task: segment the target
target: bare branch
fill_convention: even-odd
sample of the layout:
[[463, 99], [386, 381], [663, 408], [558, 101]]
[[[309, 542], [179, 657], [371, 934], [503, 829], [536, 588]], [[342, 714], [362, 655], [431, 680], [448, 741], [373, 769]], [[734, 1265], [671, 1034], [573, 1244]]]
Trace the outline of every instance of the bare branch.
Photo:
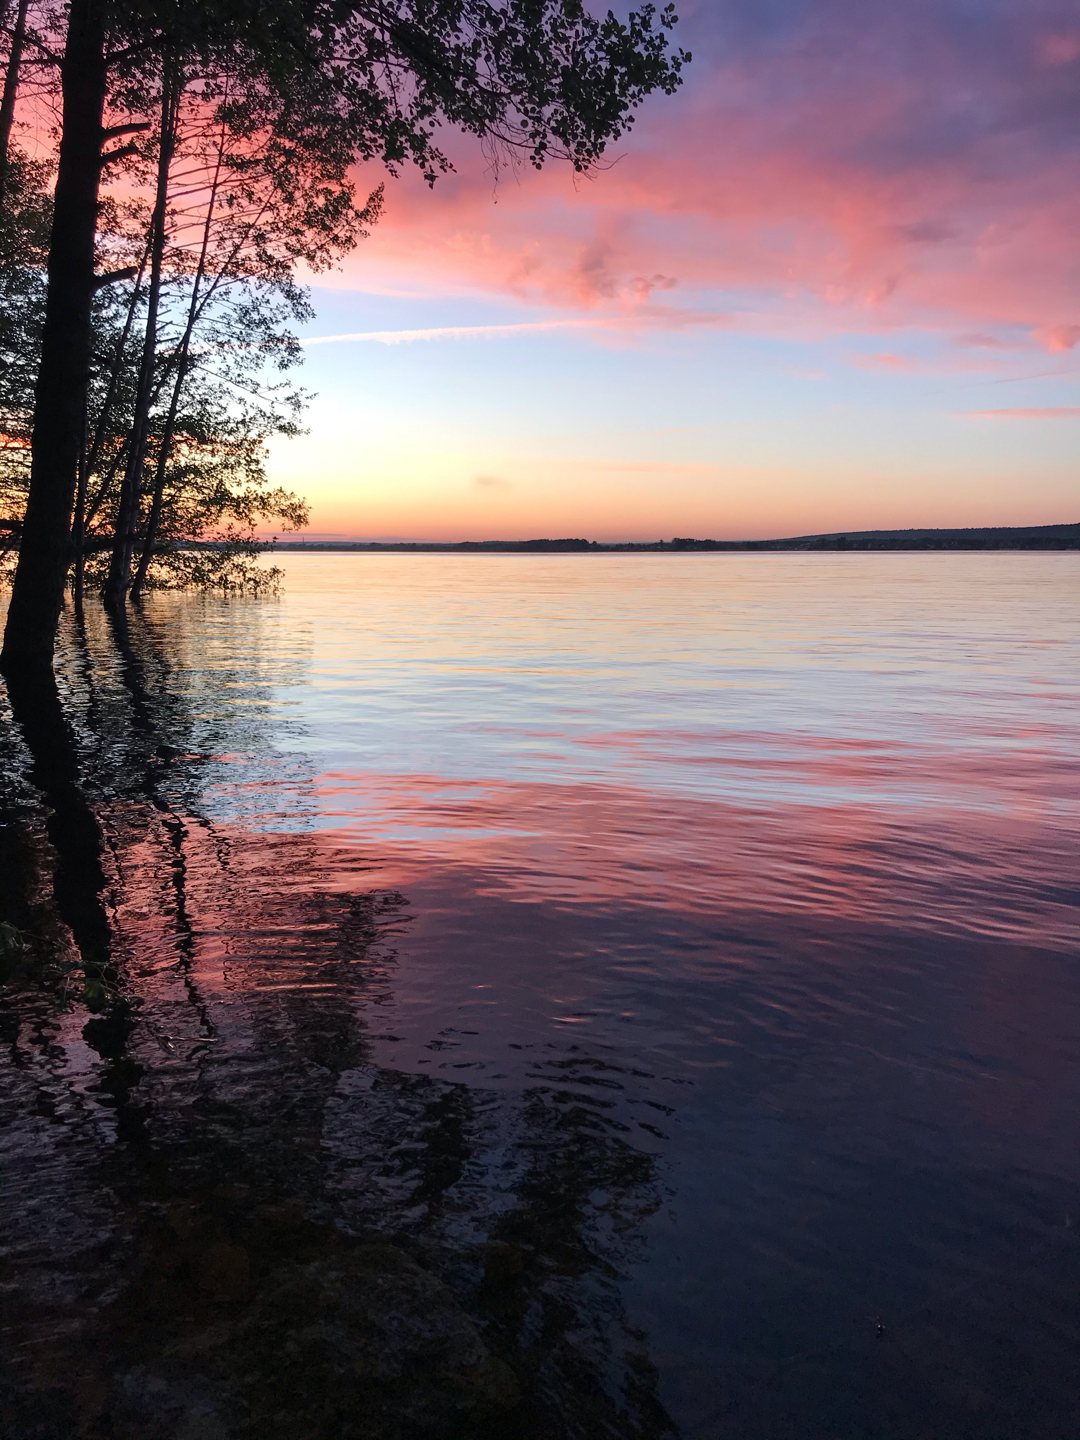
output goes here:
[[102, 289], [110, 284], [134, 278], [138, 272], [138, 268], [133, 265], [102, 274], [95, 277], [94, 286], [95, 291]]
[[101, 141], [103, 145], [109, 141], [124, 135], [144, 132], [151, 129], [151, 122], [134, 122], [105, 128], [102, 133]]
[[130, 155], [138, 153], [139, 147], [137, 143], [131, 142], [112, 151], [101, 154], [100, 164], [102, 169], [114, 162]]

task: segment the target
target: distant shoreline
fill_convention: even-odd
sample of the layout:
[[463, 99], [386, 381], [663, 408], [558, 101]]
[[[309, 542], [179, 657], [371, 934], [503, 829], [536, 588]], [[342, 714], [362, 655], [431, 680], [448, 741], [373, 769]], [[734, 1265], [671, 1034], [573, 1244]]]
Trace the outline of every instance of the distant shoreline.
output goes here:
[[537, 539], [517, 541], [408, 542], [327, 541], [282, 540], [264, 543], [263, 549], [276, 552], [357, 552], [390, 553], [510, 554], [620, 553], [880, 551], [980, 551], [984, 550], [1063, 551], [1080, 549], [1080, 523], [1023, 527], [973, 527], [967, 528], [852, 531], [754, 541], [721, 541], [678, 536], [670, 541], [605, 543], [579, 539]]

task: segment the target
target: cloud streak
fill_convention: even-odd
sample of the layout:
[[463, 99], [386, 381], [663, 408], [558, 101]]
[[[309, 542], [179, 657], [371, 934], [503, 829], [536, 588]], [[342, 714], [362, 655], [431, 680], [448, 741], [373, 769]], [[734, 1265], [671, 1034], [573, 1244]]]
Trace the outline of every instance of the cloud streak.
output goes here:
[[504, 338], [521, 333], [537, 333], [560, 330], [608, 328], [607, 321], [569, 318], [544, 321], [466, 326], [449, 326], [346, 333], [304, 338], [300, 343], [305, 347], [348, 342], [373, 342], [389, 345], [446, 339], [469, 339]]
[[1043, 407], [988, 409], [962, 412], [965, 416], [979, 418], [1002, 418], [1043, 420], [1048, 419], [1080, 419], [1080, 406], [1060, 406], [1058, 407]]
[[566, 318], [493, 324], [442, 326], [407, 329], [354, 332], [304, 338], [299, 342], [303, 347], [352, 342], [370, 342], [391, 345], [436, 340], [512, 338], [517, 335], [561, 331], [583, 331], [632, 332], [661, 329], [677, 331], [695, 328], [730, 328], [737, 318], [725, 313], [681, 310], [677, 307], [653, 307], [624, 315]]

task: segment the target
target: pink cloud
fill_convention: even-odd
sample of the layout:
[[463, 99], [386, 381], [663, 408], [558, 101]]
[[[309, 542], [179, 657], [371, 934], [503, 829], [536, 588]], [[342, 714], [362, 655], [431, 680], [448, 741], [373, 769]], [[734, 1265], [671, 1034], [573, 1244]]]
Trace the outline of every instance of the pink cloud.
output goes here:
[[874, 354], [853, 356], [853, 362], [861, 368], [882, 368], [900, 370], [910, 370], [914, 368], [913, 362], [907, 358], [890, 353], [878, 353]]
[[1000, 350], [1013, 348], [1013, 343], [1000, 337], [991, 334], [975, 332], [958, 336], [956, 343], [965, 347]]
[[1080, 325], [1075, 324], [1050, 327], [1036, 333], [1036, 337], [1043, 345], [1046, 350], [1052, 353], [1058, 353], [1070, 351], [1080, 342]]
[[1070, 64], [1080, 59], [1080, 31], [1075, 31], [1049, 34], [1039, 37], [1036, 46], [1036, 53], [1041, 63], [1049, 67], [1055, 67]]
[[1073, 34], [1043, 22], [1041, 0], [1017, 0], [970, 24], [932, 0], [870, 12], [840, 0], [777, 7], [778, 19], [765, 20], [751, 0], [696, 11], [681, 38], [699, 54], [678, 97], [651, 101], [612, 168], [578, 181], [559, 169], [494, 178], [468, 145], [459, 151], [459, 172], [428, 190], [413, 176], [391, 185], [385, 221], [349, 264], [349, 284], [412, 285], [506, 297], [578, 312], [651, 314], [661, 291], [669, 304], [657, 323], [674, 324], [708, 292], [734, 298], [754, 328], [890, 330], [912, 325], [1027, 328], [1048, 349], [1068, 349], [1080, 339], [1080, 100]]
[[1058, 407], [992, 409], [963, 412], [966, 416], [989, 418], [1050, 419], [1071, 419], [1080, 418], [1080, 406], [1062, 406]]

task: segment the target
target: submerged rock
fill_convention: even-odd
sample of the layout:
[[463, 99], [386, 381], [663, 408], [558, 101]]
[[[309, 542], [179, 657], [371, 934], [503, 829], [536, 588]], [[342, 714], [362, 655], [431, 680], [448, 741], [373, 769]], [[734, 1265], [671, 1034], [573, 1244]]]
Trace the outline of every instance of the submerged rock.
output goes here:
[[153, 1364], [136, 1364], [118, 1374], [102, 1423], [111, 1440], [231, 1440], [250, 1436], [265, 1440], [452, 1440], [483, 1431], [518, 1402], [517, 1379], [507, 1365], [489, 1352], [479, 1331], [444, 1284], [398, 1247], [386, 1243], [346, 1245], [325, 1256], [277, 1265], [252, 1291], [251, 1266], [243, 1247], [219, 1242], [206, 1248], [196, 1277], [197, 1302], [172, 1314]]
[[507, 1411], [517, 1401], [517, 1382], [510, 1368], [490, 1354], [479, 1333], [444, 1284], [395, 1246], [380, 1244], [354, 1247], [333, 1257], [285, 1268], [250, 1308], [234, 1340], [235, 1360], [254, 1360], [256, 1368], [245, 1387], [253, 1432], [268, 1437], [345, 1437], [461, 1436], [463, 1425]]

